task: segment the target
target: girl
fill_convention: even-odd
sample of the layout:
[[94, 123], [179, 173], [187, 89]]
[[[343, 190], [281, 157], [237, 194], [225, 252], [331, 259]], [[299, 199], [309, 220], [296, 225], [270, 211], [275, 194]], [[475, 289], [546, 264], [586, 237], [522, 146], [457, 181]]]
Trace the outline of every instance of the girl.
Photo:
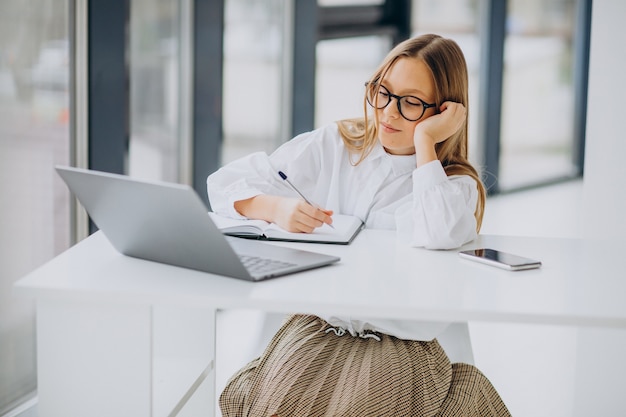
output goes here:
[[[478, 175], [467, 159], [467, 118], [468, 92], [467, 67], [461, 50], [454, 41], [430, 34], [410, 39], [396, 46], [365, 85], [364, 118], [341, 121], [298, 136], [280, 147], [271, 155], [255, 153], [227, 165], [208, 177], [208, 192], [213, 211], [236, 218], [255, 218], [273, 222], [290, 231], [308, 233], [325, 223], [332, 224], [332, 213], [337, 212], [359, 216], [368, 228], [395, 229], [400, 240], [411, 246], [439, 249], [456, 248], [474, 239], [479, 231], [484, 209], [485, 191]], [[220, 398], [223, 416], [444, 416], [500, 416], [509, 414], [498, 394], [486, 378], [472, 365], [451, 362], [436, 338], [445, 330], [446, 324], [328, 316], [295, 315], [288, 318], [261, 356], [247, 365], [231, 378]], [[294, 195], [277, 173], [283, 170], [302, 192], [323, 208], [316, 208]]]

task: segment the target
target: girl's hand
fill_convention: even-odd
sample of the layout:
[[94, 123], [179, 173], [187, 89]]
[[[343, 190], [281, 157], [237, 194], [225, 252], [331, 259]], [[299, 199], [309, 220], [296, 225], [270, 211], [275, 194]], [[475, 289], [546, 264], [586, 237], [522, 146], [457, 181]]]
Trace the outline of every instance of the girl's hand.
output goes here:
[[294, 198], [278, 197], [273, 215], [273, 222], [289, 232], [311, 233], [316, 228], [321, 227], [324, 223], [328, 224], [332, 223], [332, 211], [317, 208], [298, 198]]
[[320, 227], [325, 223], [332, 224], [332, 211], [313, 207], [301, 199], [284, 197], [269, 195], [259, 195], [248, 199], [235, 202], [235, 209], [242, 215], [252, 219], [259, 219], [274, 223], [286, 230], [290, 232], [311, 233], [315, 228]]
[[424, 142], [432, 146], [447, 139], [459, 130], [463, 125], [465, 121], [467, 113], [465, 107], [459, 103], [447, 101], [440, 106], [440, 113], [429, 117], [418, 123], [415, 128], [414, 135], [414, 140], [416, 148], [423, 146]]
[[416, 155], [417, 168], [438, 158], [435, 149], [436, 144], [444, 141], [461, 129], [465, 121], [467, 113], [465, 108], [462, 104], [448, 101], [443, 103], [440, 107], [440, 113], [429, 117], [416, 124], [413, 137]]

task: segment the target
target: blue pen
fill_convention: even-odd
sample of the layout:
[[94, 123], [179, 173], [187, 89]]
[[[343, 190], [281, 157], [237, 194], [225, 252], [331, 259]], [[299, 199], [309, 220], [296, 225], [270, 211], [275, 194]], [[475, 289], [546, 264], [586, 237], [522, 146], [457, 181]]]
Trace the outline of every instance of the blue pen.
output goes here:
[[[288, 179], [286, 174], [282, 171], [278, 171], [279, 176], [298, 194], [299, 194], [302, 199], [310, 205], [318, 209], [323, 210], [316, 204], [315, 204], [305, 197]], [[334, 228], [331, 223], [327, 225], [334, 229]]]

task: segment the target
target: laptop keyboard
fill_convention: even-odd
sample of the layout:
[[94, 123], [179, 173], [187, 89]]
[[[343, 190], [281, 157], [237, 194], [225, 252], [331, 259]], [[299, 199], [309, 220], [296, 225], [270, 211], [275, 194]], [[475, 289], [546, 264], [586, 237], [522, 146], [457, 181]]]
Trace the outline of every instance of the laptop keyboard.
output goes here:
[[246, 269], [252, 274], [266, 273], [282, 269], [288, 267], [295, 266], [296, 264], [265, 258], [247, 255], [238, 255]]

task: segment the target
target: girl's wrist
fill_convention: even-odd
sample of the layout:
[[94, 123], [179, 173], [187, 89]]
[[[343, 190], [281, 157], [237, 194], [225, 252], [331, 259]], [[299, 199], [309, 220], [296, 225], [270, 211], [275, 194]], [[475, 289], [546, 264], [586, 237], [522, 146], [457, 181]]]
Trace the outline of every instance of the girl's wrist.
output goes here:
[[419, 167], [427, 163], [437, 159], [437, 155], [435, 149], [434, 140], [429, 137], [421, 136], [415, 138], [414, 142], [415, 148], [415, 152], [417, 167]]
[[236, 201], [234, 204], [235, 209], [242, 215], [248, 218], [264, 220], [269, 222], [273, 221], [271, 214], [275, 212], [274, 207], [278, 197], [261, 194], [245, 200]]

